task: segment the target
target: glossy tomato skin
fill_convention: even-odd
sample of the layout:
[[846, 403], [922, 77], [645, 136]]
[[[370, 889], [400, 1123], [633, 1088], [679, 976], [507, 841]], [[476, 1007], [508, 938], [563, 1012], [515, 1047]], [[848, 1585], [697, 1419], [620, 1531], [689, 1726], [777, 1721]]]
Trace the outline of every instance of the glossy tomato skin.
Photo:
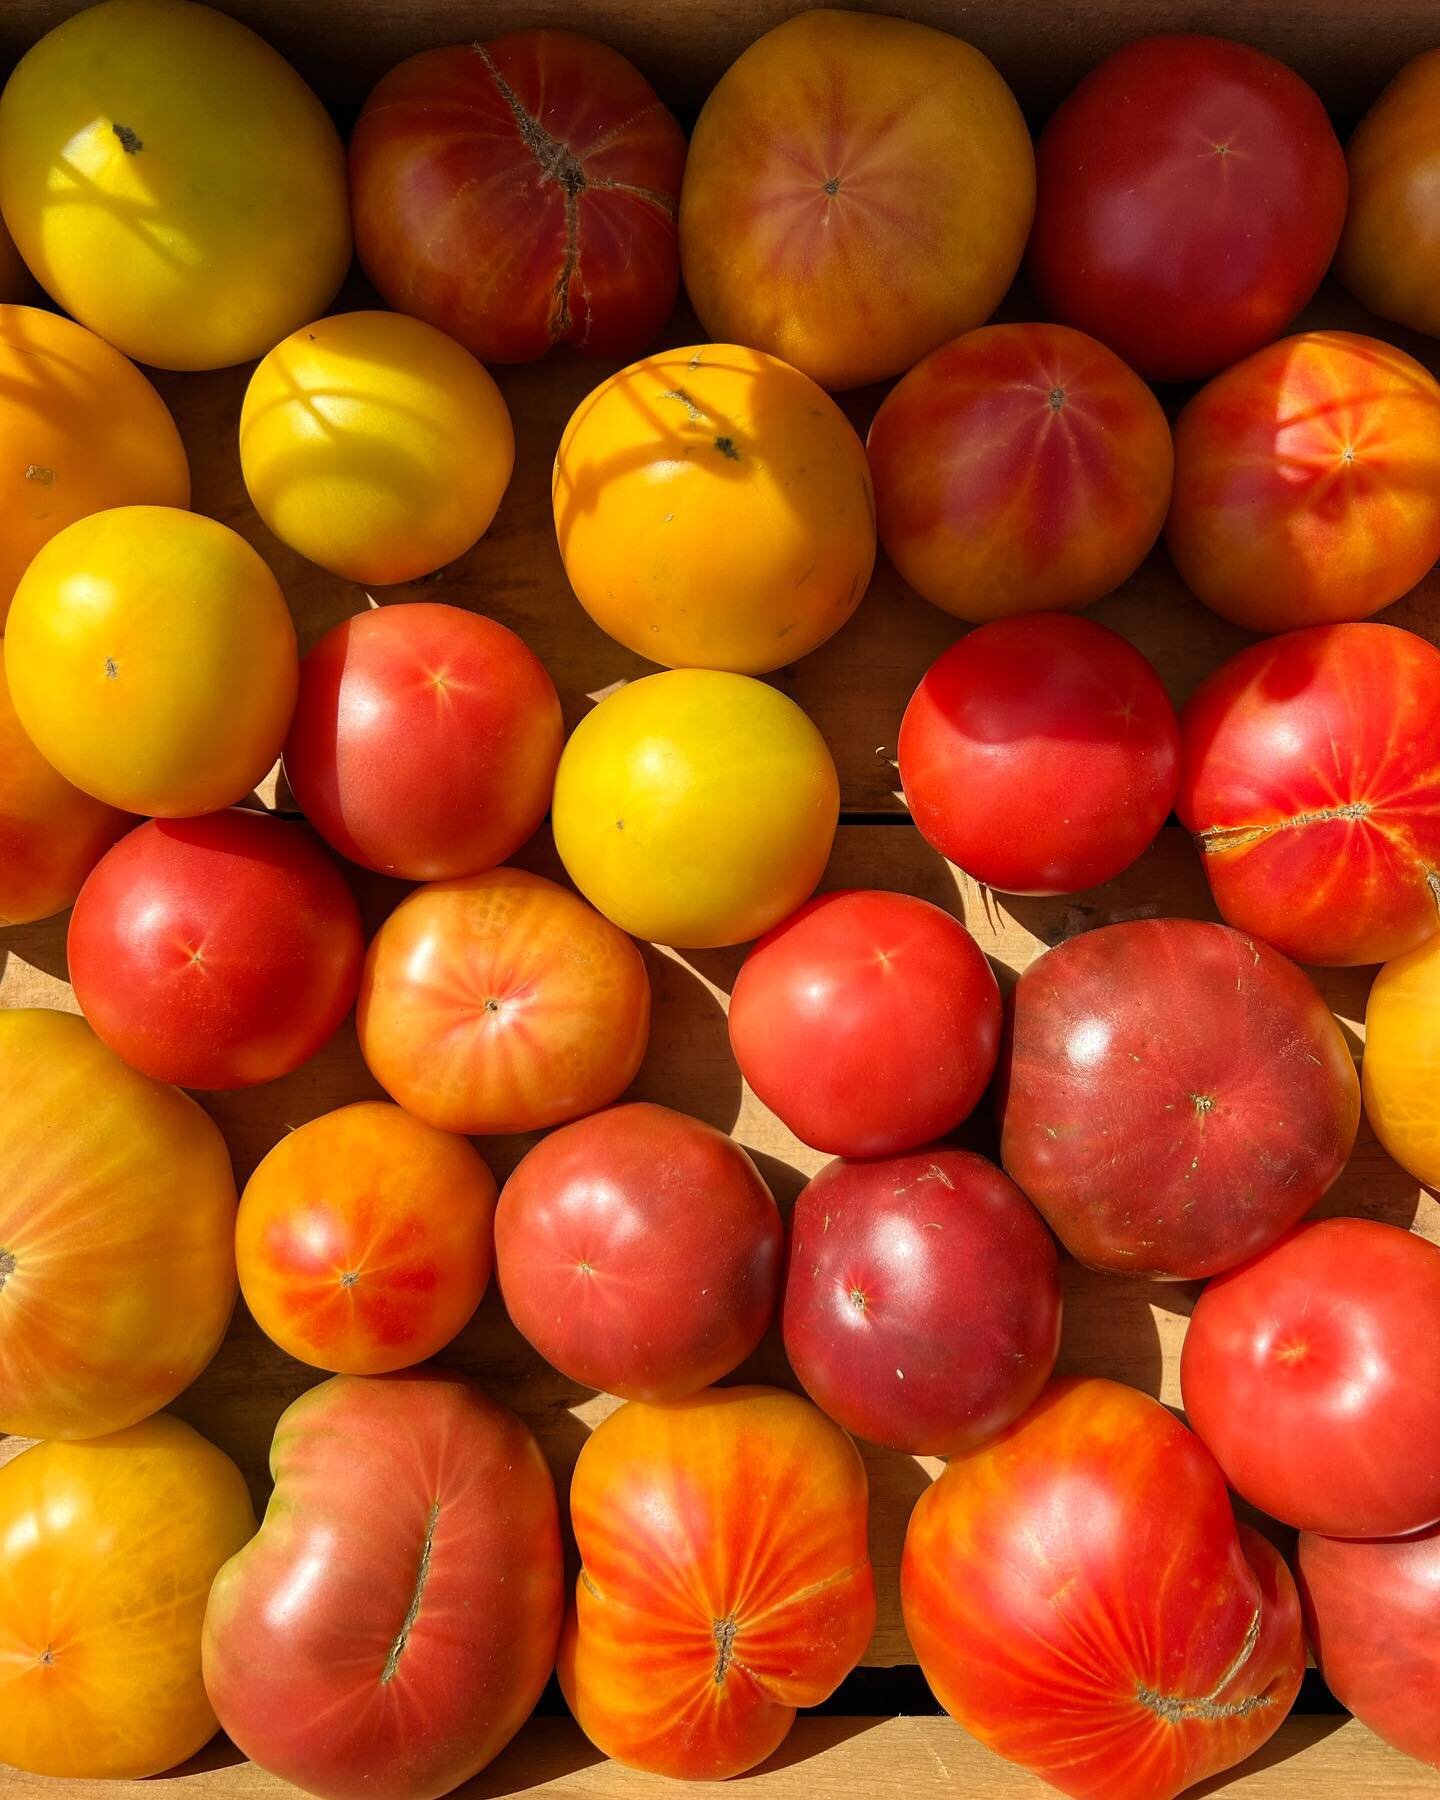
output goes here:
[[609, 1104], [630, 1084], [644, 1055], [649, 1033], [650, 987], [643, 959], [633, 942], [567, 889], [536, 875], [506, 867], [477, 876], [429, 884], [404, 899], [373, 938], [362, 973], [356, 1024], [362, 1053], [377, 1081], [407, 1110], [439, 1129], [485, 1136], [544, 1129]]
[[652, 1103], [634, 1103], [603, 1110], [552, 1132], [525, 1156], [504, 1186], [494, 1224], [498, 1281], [511, 1319], [544, 1359], [569, 1379], [629, 1399], [660, 1401], [683, 1398], [730, 1372], [755, 1349], [775, 1312], [783, 1250], [783, 1226], [772, 1195], [745, 1149], [714, 1127]]
[[1007, 322], [966, 333], [924, 359], [893, 388], [876, 413], [867, 440], [881, 542], [904, 580], [927, 600], [962, 619], [977, 623], [1017, 613], [1073, 610], [1109, 594], [1134, 571], [1157, 540], [1169, 501], [1173, 458], [1170, 430], [1162, 408], [1145, 383], [1103, 344], [1063, 325]]
[[227, 1735], [260, 1767], [326, 1800], [436, 1800], [496, 1757], [528, 1716], [551, 1673], [563, 1605], [561, 1546], [554, 1486], [542, 1452], [522, 1422], [459, 1373], [430, 1369], [368, 1379], [340, 1375], [300, 1396], [279, 1419], [270, 1454], [275, 1490], [257, 1536], [217, 1575], [204, 1618], [203, 1659], [205, 1686]]
[[1440, 1343], [1434, 1325], [1440, 1314], [1440, 1248], [1399, 1228], [1367, 1220], [1337, 1217], [1302, 1226], [1262, 1255], [1207, 1286], [1195, 1309], [1182, 1353], [1181, 1383], [1187, 1415], [1239, 1494], [1287, 1524], [1341, 1538], [1402, 1535], [1440, 1521]]
[[259, 812], [233, 809], [190, 820], [150, 820], [118, 842], [94, 868], [76, 901], [67, 936], [67, 958], [77, 999], [97, 1034], [133, 1066], [161, 1081], [208, 1091], [252, 1086], [288, 1074], [320, 1050], [340, 1026], [356, 997], [364, 946], [359, 910], [336, 865], [302, 826]]
[[1304, 972], [1263, 944], [1209, 921], [1169, 919], [1128, 921], [1072, 937], [1031, 963], [1017, 985], [1002, 1066], [1001, 1151], [1003, 1164], [1076, 1257], [1092, 1267], [1185, 1280], [1209, 1276], [1263, 1250], [1303, 1216], [1329, 1188], [1349, 1158], [1359, 1120], [1359, 1082], [1340, 1027]]
[[1340, 623], [1289, 633], [1242, 651], [1206, 678], [1181, 713], [1182, 753], [1177, 808], [1182, 823], [1196, 836], [1216, 905], [1230, 924], [1264, 939], [1304, 964], [1358, 965], [1391, 960], [1427, 942], [1440, 925], [1434, 874], [1440, 863], [1440, 650], [1412, 633], [1378, 623]]
[[1438, 933], [1417, 949], [1383, 966], [1372, 983], [1365, 1010], [1365, 1048], [1361, 1069], [1364, 1111], [1382, 1145], [1398, 1164], [1430, 1189], [1440, 1188], [1440, 937]]
[[1089, 73], [1052, 116], [1037, 145], [1037, 205], [1027, 264], [1045, 312], [1104, 341], [1149, 380], [1180, 381], [1212, 375], [1281, 333], [1312, 295], [1332, 258], [1344, 222], [1347, 188], [1344, 154], [1317, 94], [1284, 64], [1244, 44], [1215, 37], [1178, 34], [1139, 39], [1114, 52]]
[[578, 1459], [571, 1489], [571, 1515], [582, 1566], [561, 1639], [558, 1672], [567, 1703], [585, 1734], [605, 1753], [628, 1766], [681, 1779], [717, 1780], [745, 1772], [774, 1752], [788, 1735], [797, 1707], [819, 1704], [852, 1669], [870, 1640], [875, 1618], [874, 1580], [867, 1552], [868, 1487], [863, 1462], [845, 1434], [802, 1397], [759, 1386], [708, 1390], [665, 1406], [628, 1402], [594, 1429]]
[[983, 884], [1009, 892], [1048, 895], [1079, 891], [1116, 877], [1149, 847], [1172, 808], [1178, 779], [1179, 731], [1173, 707], [1149, 661], [1122, 638], [1094, 621], [1049, 613], [995, 621], [961, 638], [932, 665], [906, 707], [897, 749], [904, 796], [920, 832], [939, 852]]
[[427, 50], [391, 69], [369, 96], [350, 142], [350, 178], [359, 261], [389, 305], [438, 326], [486, 362], [531, 361], [562, 341], [602, 358], [627, 359], [647, 349], [671, 312], [679, 282], [675, 218], [686, 151], [685, 135], [643, 76], [618, 52], [577, 32], [545, 29], [510, 32], [487, 42]]
[[6, 1763], [37, 1774], [114, 1780], [158, 1775], [196, 1753], [216, 1731], [216, 1720], [201, 1678], [200, 1639], [207, 1594], [214, 1574], [252, 1535], [257, 1526], [244, 1479], [233, 1462], [179, 1419], [163, 1414], [84, 1444], [41, 1443], [0, 1468], [0, 1625], [7, 1651], [0, 1663], [0, 1755]]
[[560, 701], [545, 667], [517, 635], [490, 618], [441, 603], [411, 603], [373, 609], [338, 624], [309, 651], [301, 665], [299, 697], [285, 746], [284, 771], [301, 810], [334, 850], [366, 868], [411, 880], [429, 881], [482, 872], [513, 854], [537, 830], [548, 808], [564, 736]]
[[1294, 1581], [1277, 1551], [1256, 1532], [1236, 1525], [1223, 1478], [1201, 1443], [1157, 1402], [1134, 1390], [1099, 1378], [1057, 1381], [1025, 1416], [989, 1444], [954, 1460], [914, 1508], [902, 1558], [901, 1593], [906, 1629], [926, 1678], [947, 1711], [981, 1742], [1077, 1800], [1169, 1800], [1191, 1784], [1240, 1763], [1281, 1725], [1298, 1692], [1306, 1658]]
[[742, 1073], [761, 1100], [805, 1143], [832, 1154], [854, 1157], [888, 1156], [940, 1138], [974, 1110], [994, 1070], [1000, 1040], [1001, 1004], [996, 978], [974, 939], [951, 914], [911, 895], [851, 889], [817, 897], [765, 935], [748, 955], [734, 983], [729, 1012], [729, 1041]]
[[786, 1355], [808, 1393], [830, 1416], [859, 1436], [909, 1454], [952, 1457], [987, 1440], [1029, 1408], [1049, 1380], [1059, 1348], [1062, 1304], [1058, 1256], [1047, 1228], [1020, 1190], [995, 1165], [972, 1153], [939, 1147], [872, 1162], [833, 1161], [807, 1183], [792, 1214], [782, 1317]]
[[124, 1429], [170, 1403], [209, 1363], [226, 1332], [235, 1299], [235, 1185], [227, 1149], [218, 1129], [194, 1101], [128, 1067], [75, 1015], [42, 1009], [0, 1009], [0, 1268], [5, 1304], [0, 1310], [0, 1431], [48, 1439], [81, 1439]]
[[1440, 152], [1440, 49], [1413, 57], [1386, 86], [1354, 132], [1347, 148], [1350, 201], [1334, 269], [1340, 281], [1372, 312], [1433, 336], [1440, 335], [1440, 193], [1434, 176]]

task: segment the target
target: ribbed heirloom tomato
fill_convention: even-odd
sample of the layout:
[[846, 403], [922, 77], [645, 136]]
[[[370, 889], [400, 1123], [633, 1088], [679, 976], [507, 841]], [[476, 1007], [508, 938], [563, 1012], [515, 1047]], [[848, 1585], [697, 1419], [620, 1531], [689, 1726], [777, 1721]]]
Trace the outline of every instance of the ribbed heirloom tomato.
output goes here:
[[1432, 335], [1440, 335], [1440, 194], [1433, 175], [1440, 149], [1440, 50], [1430, 50], [1410, 60], [1382, 92], [1351, 137], [1347, 153], [1351, 197], [1335, 266], [1336, 276], [1374, 313]]
[[1438, 933], [1417, 949], [1383, 966], [1372, 984], [1365, 1011], [1365, 1048], [1361, 1069], [1364, 1110], [1378, 1138], [1395, 1161], [1429, 1188], [1440, 1188], [1440, 937]]

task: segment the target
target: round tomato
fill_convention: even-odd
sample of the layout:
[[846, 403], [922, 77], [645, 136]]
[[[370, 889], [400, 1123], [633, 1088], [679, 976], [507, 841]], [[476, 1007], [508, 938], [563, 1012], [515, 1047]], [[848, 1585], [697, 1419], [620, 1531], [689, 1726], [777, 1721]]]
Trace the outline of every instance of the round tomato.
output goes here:
[[1440, 1248], [1404, 1230], [1365, 1219], [1335, 1218], [1302, 1226], [1256, 1259], [1206, 1286], [1193, 1313], [1181, 1356], [1181, 1383], [1186, 1414], [1238, 1493], [1274, 1517], [1302, 1529], [1346, 1538], [1402, 1535], [1440, 1519]]
[[1398, 1164], [1429, 1188], [1440, 1188], [1440, 937], [1438, 933], [1417, 949], [1381, 968], [1371, 988], [1365, 1014], [1365, 1047], [1361, 1068], [1364, 1111], [1381, 1143]]
[[579, 404], [564, 432], [554, 466], [553, 501], [558, 542], [571, 585], [591, 618], [629, 650], [663, 664], [761, 674], [799, 659], [828, 638], [852, 616], [869, 582], [875, 555], [874, 501], [863, 446], [838, 406], [806, 376], [760, 351], [714, 343], [650, 356], [613, 376]]
[[1347, 186], [1344, 155], [1318, 95], [1283, 63], [1247, 45], [1218, 37], [1178, 34], [1139, 39], [1114, 52], [1089, 73], [1050, 118], [1037, 147], [1037, 206], [1027, 265], [1045, 311], [1099, 338], [1149, 379], [1176, 381], [1209, 376], [1280, 334], [1314, 293], [1333, 255], [1345, 217]]
[[558, 852], [576, 886], [608, 918], [637, 937], [682, 948], [707, 948], [741, 943], [760, 935], [802, 903], [814, 891], [828, 860], [839, 816], [839, 780], [823, 737], [805, 713], [772, 686], [733, 674], [685, 669], [640, 679], [607, 696], [577, 725], [562, 755], [555, 784], [551, 823]]
[[1440, 192], [1434, 175], [1440, 154], [1440, 48], [1414, 57], [1388, 84], [1355, 131], [1347, 148], [1350, 199], [1334, 271], [1344, 285], [1374, 313], [1431, 335], [1440, 335]]
[[466, 1139], [436, 1130], [386, 1102], [360, 1102], [323, 1115], [294, 1129], [266, 1155], [245, 1186], [236, 1223], [236, 1254], [242, 1297], [259, 1327], [288, 1354], [317, 1368], [369, 1376], [416, 1364], [442, 1349], [468, 1321], [488, 1285], [493, 1262], [492, 1231], [496, 1190], [490, 1170]]
[[525, 1156], [504, 1187], [495, 1221], [497, 1273], [507, 1312], [528, 1341], [569, 1380], [628, 1398], [661, 1401], [681, 1398], [728, 1374], [756, 1348], [775, 1311], [784, 1233], [772, 1195], [745, 1149], [714, 1127], [661, 1106], [636, 1102], [593, 1114], [547, 1136]]
[[17, 584], [36, 552], [67, 525], [94, 512], [134, 503], [186, 508], [190, 499], [189, 467], [183, 444], [163, 400], [137, 368], [99, 337], [63, 317], [28, 306], [0, 305], [0, 466], [9, 471], [8, 498], [0, 533], [0, 631]]
[[718, 1780], [742, 1773], [769, 1757], [787, 1737], [798, 1707], [818, 1705], [850, 1673], [871, 1638], [875, 1614], [874, 1581], [867, 1550], [868, 1487], [863, 1462], [846, 1435], [803, 1398], [769, 1388], [739, 1387], [708, 1390], [663, 1407], [631, 1401], [600, 1423], [581, 1450], [570, 1490], [571, 1517], [582, 1565], [560, 1644], [559, 1677], [566, 1700], [582, 1730], [604, 1753], [631, 1767], [682, 1779]]
[[406, 897], [376, 933], [365, 962], [357, 1011], [360, 1048], [375, 1079], [407, 1110], [442, 1130], [493, 1136], [542, 1129], [601, 1108], [617, 1098], [637, 1073], [648, 1039], [651, 989], [637, 946], [571, 892], [524, 870], [501, 868], [473, 877], [431, 884]]
[[0, 206], [18, 247], [48, 293], [81, 322], [140, 362], [171, 369], [215, 369], [261, 355], [289, 330], [322, 311], [340, 284], [351, 254], [343, 149], [330, 117], [292, 68], [250, 29], [210, 7], [167, 0], [108, 0], [65, 19], [22, 57], [0, 96]]
[[87, 1438], [125, 1428], [167, 1404], [200, 1373], [220, 1345], [233, 1309], [235, 1188], [228, 1152], [217, 1128], [191, 1099], [128, 1068], [78, 1017], [42, 1009], [0, 1010], [0, 1431], [44, 1438]]
[[948, 1713], [981, 1742], [1077, 1800], [1165, 1800], [1246, 1758], [1280, 1727], [1298, 1692], [1306, 1660], [1295, 1584], [1278, 1552], [1254, 1530], [1237, 1526], [1221, 1474], [1196, 1438], [1150, 1397], [1108, 1380], [1058, 1381], [1019, 1422], [983, 1448], [956, 1459], [919, 1499], [906, 1534], [900, 1590], [906, 1628], [925, 1676]]
[[115, 1780], [157, 1776], [196, 1753], [214, 1733], [217, 1723], [201, 1678], [201, 1631], [208, 1591], [215, 1573], [252, 1535], [257, 1525], [244, 1479], [233, 1462], [184, 1423], [164, 1413], [86, 1444], [44, 1443], [0, 1467], [0, 1756], [19, 1769], [47, 1776]]
[[197, 514], [159, 507], [123, 507], [92, 515], [68, 526], [38, 552], [17, 589], [4, 640], [6, 672], [19, 721], [48, 761], [80, 789], [127, 811], [183, 818], [228, 806], [248, 795], [278, 757], [296, 700], [298, 665], [294, 626], [277, 582], [258, 554], [230, 528]]
[[355, 999], [364, 947], [359, 910], [337, 867], [301, 826], [263, 813], [231, 810], [195, 819], [146, 822], [108, 851], [85, 882], [71, 916], [66, 949], [76, 999], [100, 1038], [135, 1067], [159, 1080], [197, 1089], [233, 1089], [273, 1080], [298, 1068], [332, 1038]]
[[514, 632], [488, 618], [447, 604], [417, 603], [376, 608], [340, 623], [321, 639], [302, 661], [298, 699], [284, 753], [285, 776], [305, 816], [335, 850], [365, 867], [411, 880], [433, 880], [481, 872], [508, 858], [536, 831], [548, 810], [564, 734], [560, 701], [545, 667]]
[[804, 1143], [849, 1158], [884, 1156], [931, 1142], [954, 1128], [975, 1108], [995, 1067], [1002, 1025], [999, 987], [984, 954], [962, 924], [937, 906], [905, 894], [857, 889], [818, 897], [767, 934], [748, 955], [733, 986], [728, 1035], [740, 1071], [757, 1095]]
[[1149, 847], [1171, 811], [1178, 779], [1179, 731], [1173, 707], [1150, 663], [1125, 640], [1097, 623], [1054, 613], [993, 621], [957, 641], [932, 665], [907, 705], [899, 734], [898, 765], [907, 806], [926, 841], [979, 882], [1012, 893], [1051, 895], [1094, 887], [1121, 873]]

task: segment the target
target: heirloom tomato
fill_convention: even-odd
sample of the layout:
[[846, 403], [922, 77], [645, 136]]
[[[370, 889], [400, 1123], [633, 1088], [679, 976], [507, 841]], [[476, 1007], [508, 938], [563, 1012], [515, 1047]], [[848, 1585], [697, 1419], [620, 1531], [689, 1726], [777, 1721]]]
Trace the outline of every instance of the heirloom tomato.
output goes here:
[[1440, 48], [1413, 57], [1387, 85], [1354, 132], [1347, 149], [1350, 200], [1335, 266], [1337, 277], [1372, 313], [1434, 336], [1440, 334], [1440, 187], [1435, 176], [1440, 163]]
[[1365, 1013], [1365, 1045], [1361, 1068], [1364, 1111], [1382, 1145], [1399, 1165], [1430, 1189], [1440, 1189], [1440, 937], [1438, 933], [1417, 949], [1383, 966], [1371, 986]]

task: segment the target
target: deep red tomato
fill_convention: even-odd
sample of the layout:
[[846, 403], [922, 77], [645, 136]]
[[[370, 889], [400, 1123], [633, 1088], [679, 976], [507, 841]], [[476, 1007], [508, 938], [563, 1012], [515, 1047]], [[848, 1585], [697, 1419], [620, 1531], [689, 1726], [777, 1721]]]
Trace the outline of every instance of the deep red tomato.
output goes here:
[[960, 1123], [975, 1107], [995, 1067], [1002, 1019], [998, 985], [985, 957], [963, 925], [936, 906], [906, 894], [853, 889], [816, 897], [764, 936], [746, 958], [734, 985], [729, 1013], [730, 1043], [744, 1076], [759, 1097], [805, 1144], [850, 1158], [888, 1155], [937, 1140]]
[[1092, 1267], [1186, 1279], [1208, 1276], [1262, 1250], [1298, 1221], [1334, 1182], [1347, 1160], [1359, 1125], [1360, 1099], [1356, 1070], [1336, 1020], [1306, 974], [1268, 947], [1212, 922], [1173, 919], [1128, 921], [1073, 937], [1034, 960], [1018, 981], [1002, 1070], [1002, 1162], [1075, 1256]]
[[133, 1066], [162, 1081], [197, 1089], [232, 1089], [269, 1081], [292, 1071], [323, 1047], [343, 1021], [356, 995], [364, 946], [359, 910], [337, 866], [303, 826], [259, 812], [233, 809], [192, 819], [148, 821], [122, 839], [97, 863], [75, 903], [66, 944], [76, 999], [99, 1037]]
[[730, 1372], [756, 1347], [776, 1309], [784, 1233], [773, 1197], [745, 1149], [716, 1128], [659, 1105], [635, 1103], [591, 1114], [548, 1135], [524, 1157], [504, 1187], [495, 1220], [497, 1275], [507, 1310], [520, 1331], [550, 1364], [571, 1380], [628, 1398], [658, 1401], [682, 1398]]
[[1341, 623], [1286, 634], [1240, 652], [1204, 681], [1181, 713], [1182, 751], [1177, 812], [1198, 840], [1216, 905], [1227, 920], [1308, 964], [1357, 965], [1391, 960], [1425, 943], [1440, 926], [1440, 652], [1411, 632], [1375, 623]]
[[954, 1460], [916, 1505], [905, 1543], [900, 1583], [905, 1624], [922, 1670], [947, 1712], [989, 1747], [1080, 1800], [1164, 1800], [1244, 1759], [1278, 1729], [1297, 1695], [1306, 1659], [1294, 1581], [1277, 1551], [1258, 1533], [1236, 1524], [1222, 1476], [1200, 1442], [1154, 1399], [1108, 1380], [1057, 1381], [1020, 1421], [980, 1450]]
[[1181, 1382], [1186, 1413], [1238, 1492], [1272, 1516], [1302, 1529], [1346, 1538], [1403, 1535], [1440, 1519], [1440, 1247], [1394, 1226], [1348, 1217], [1306, 1224], [1254, 1260], [1207, 1286], [1195, 1308], [1182, 1351]]
[[1056, 110], [1037, 143], [1037, 210], [1028, 253], [1028, 268], [1046, 312], [1100, 338], [1149, 379], [1184, 380], [1210, 375], [1280, 334], [1313, 294], [1335, 251], [1345, 217], [1347, 182], [1344, 154], [1317, 94], [1284, 64], [1246, 45], [1213, 36], [1167, 35], [1132, 41], [1102, 61]]
[[783, 1311], [784, 1346], [793, 1368], [812, 1399], [847, 1429], [876, 1443], [914, 1454], [952, 1456], [978, 1445], [1012, 1422], [1036, 1399], [1053, 1371], [1062, 1328], [1059, 1263], [1052, 1237], [1026, 1197], [997, 1167], [973, 1153], [939, 1147], [878, 1162], [831, 1162], [804, 1188], [793, 1211]]
[[358, 864], [405, 879], [426, 881], [481, 872], [505, 860], [532, 835], [547, 811], [564, 736], [560, 702], [545, 667], [516, 634], [490, 619], [447, 604], [417, 603], [374, 608], [334, 627], [309, 652], [301, 665], [299, 697], [284, 754], [284, 771], [302, 812], [331, 847]]
[[1050, 613], [992, 622], [958, 640], [932, 665], [907, 705], [898, 741], [899, 773], [916, 826], [935, 848], [978, 881], [1008, 892], [1050, 895], [1079, 891], [1112, 879], [1146, 850], [1172, 809], [1178, 776], [1179, 732], [1173, 708], [1157, 675], [1142, 654], [1113, 632], [1091, 620]]

